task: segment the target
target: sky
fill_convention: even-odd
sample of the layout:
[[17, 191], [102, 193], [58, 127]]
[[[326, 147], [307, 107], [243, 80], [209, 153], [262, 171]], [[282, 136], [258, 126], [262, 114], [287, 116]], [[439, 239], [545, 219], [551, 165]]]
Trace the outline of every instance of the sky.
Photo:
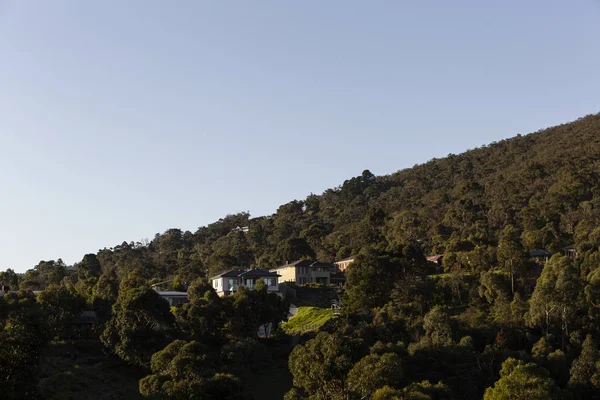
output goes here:
[[248, 211], [254, 216], [273, 214], [280, 205], [337, 186], [366, 169], [380, 176], [423, 162], [600, 112], [600, 0], [459, 1], [287, 1], [50, 1], [0, 1], [0, 271], [10, 267], [21, 273], [43, 260], [62, 258], [68, 265], [80, 261], [85, 254], [128, 241], [138, 241], [173, 227], [193, 231], [230, 213]]

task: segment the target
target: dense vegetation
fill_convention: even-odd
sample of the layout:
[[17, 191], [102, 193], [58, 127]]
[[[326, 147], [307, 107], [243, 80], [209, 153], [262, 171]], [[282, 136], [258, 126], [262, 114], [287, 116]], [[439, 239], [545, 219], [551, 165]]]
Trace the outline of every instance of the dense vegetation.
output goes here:
[[[271, 216], [252, 218], [246, 213], [231, 215], [191, 233], [172, 228], [148, 241], [124, 243], [86, 256], [73, 267], [60, 261], [43, 261], [20, 277], [11, 270], [0, 273], [0, 284], [44, 291], [36, 297], [26, 291], [0, 299], [0, 385], [9, 397], [30, 396], [45, 390], [52, 377], [36, 387], [29, 384], [39, 377], [40, 354], [48, 340], [59, 337], [66, 324], [84, 308], [96, 310], [102, 323], [97, 330], [108, 355], [142, 373], [139, 390], [142, 395], [163, 398], [242, 398], [249, 395], [246, 384], [253, 368], [265, 369], [287, 356], [284, 333], [258, 340], [257, 327], [285, 319], [285, 303], [271, 299], [265, 290], [240, 291], [230, 298], [219, 298], [203, 279], [228, 268], [269, 267], [305, 257], [328, 261], [356, 255], [347, 273], [342, 313], [302, 339], [289, 356], [288, 366], [294, 380], [286, 399], [511, 399], [517, 392], [522, 399], [573, 398], [600, 398], [600, 267], [600, 115], [592, 115], [567, 124], [433, 161], [378, 178], [367, 171], [336, 188], [283, 205]], [[174, 290], [190, 286], [190, 303], [171, 311], [148, 284], [171, 279]], [[424, 257], [443, 253], [443, 273], [434, 275]], [[543, 249], [556, 254], [546, 263], [537, 263], [528, 256], [532, 249]], [[561, 248], [574, 243], [577, 257], [565, 257]]]

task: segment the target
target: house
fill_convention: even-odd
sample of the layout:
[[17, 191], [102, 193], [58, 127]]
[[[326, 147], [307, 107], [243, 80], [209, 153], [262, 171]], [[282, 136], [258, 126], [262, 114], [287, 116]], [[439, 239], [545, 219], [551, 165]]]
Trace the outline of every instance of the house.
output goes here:
[[539, 265], [544, 265], [549, 259], [552, 255], [552, 254], [544, 250], [540, 249], [534, 249], [529, 252], [529, 258]]
[[574, 244], [570, 244], [562, 249], [565, 255], [570, 258], [573, 259], [577, 258], [579, 255], [576, 249]]
[[427, 264], [431, 273], [439, 273], [443, 271], [443, 255], [433, 255], [435, 256], [430, 256], [426, 258]]
[[246, 271], [234, 270], [230, 270], [210, 278], [213, 287], [219, 296], [226, 296], [234, 293], [238, 288], [243, 286], [253, 290], [255, 284], [258, 279], [262, 279], [265, 283], [268, 291], [279, 292], [279, 286], [278, 279], [280, 275], [276, 273], [259, 269], [251, 269]]
[[84, 311], [77, 317], [73, 318], [66, 324], [61, 336], [62, 339], [74, 340], [83, 339], [89, 339], [98, 338], [98, 333], [95, 331], [98, 324], [98, 318], [96, 312], [87, 310], [89, 311]]
[[345, 272], [345, 271], [348, 267], [354, 260], [354, 257], [349, 257], [342, 260], [334, 262], [335, 266], [336, 265], [338, 272]]
[[161, 298], [165, 299], [169, 304], [171, 306], [179, 306], [188, 302], [187, 292], [173, 291], [161, 291], [157, 290], [157, 292]]
[[299, 284], [316, 283], [325, 285], [329, 285], [331, 282], [331, 273], [334, 272], [335, 268], [334, 264], [319, 261], [303, 260], [293, 262], [271, 269], [271, 272], [279, 274], [282, 282], [295, 282]]

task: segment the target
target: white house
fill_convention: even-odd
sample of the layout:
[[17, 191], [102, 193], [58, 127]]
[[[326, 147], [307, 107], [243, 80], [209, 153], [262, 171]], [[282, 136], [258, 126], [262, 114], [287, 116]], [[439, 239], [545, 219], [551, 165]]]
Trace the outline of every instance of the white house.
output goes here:
[[160, 297], [164, 299], [168, 302], [170, 306], [178, 306], [188, 302], [187, 292], [171, 291], [157, 291]]
[[268, 291], [279, 292], [279, 284], [278, 280], [279, 276], [277, 273], [259, 269], [251, 269], [245, 271], [231, 270], [220, 274], [210, 278], [213, 287], [219, 296], [226, 296], [234, 293], [239, 287], [244, 286], [252, 290], [258, 279], [262, 279], [265, 283]]

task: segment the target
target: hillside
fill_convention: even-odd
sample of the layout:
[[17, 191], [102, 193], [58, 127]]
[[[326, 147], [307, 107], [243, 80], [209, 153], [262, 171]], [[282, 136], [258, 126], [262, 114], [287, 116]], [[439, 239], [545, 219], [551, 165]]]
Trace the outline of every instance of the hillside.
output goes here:
[[[566, 124], [419, 165], [388, 176], [374, 177], [368, 170], [333, 189], [282, 205], [272, 216], [253, 218], [244, 213], [228, 216], [193, 233], [170, 229], [147, 243], [126, 243], [88, 255], [72, 267], [58, 261], [44, 261], [21, 277], [10, 270], [0, 273], [0, 285], [44, 290], [9, 292], [0, 297], [0, 383], [9, 398], [66, 398], [89, 389], [95, 398], [116, 382], [120, 388], [115, 397], [142, 395], [154, 398], [177, 399], [187, 398], [224, 399], [280, 398], [285, 391], [285, 400], [328, 399], [513, 399], [600, 399], [600, 180], [600, 115], [594, 115]], [[307, 306], [286, 323], [290, 302], [275, 293], [270, 284], [259, 280], [249, 288], [241, 284], [233, 294], [220, 297], [206, 277], [227, 268], [269, 267], [304, 257], [329, 261], [352, 255], [343, 289], [339, 289], [339, 312]], [[186, 291], [187, 303], [170, 305], [149, 284], [167, 280], [160, 285]], [[93, 326], [81, 325], [82, 310], [96, 311]], [[424, 257], [440, 254], [443, 268], [434, 267]], [[257, 333], [267, 326], [282, 327], [263, 337]], [[106, 378], [111, 382], [93, 380], [98, 373]]]
[[[597, 217], [599, 198], [600, 114], [580, 118], [573, 122], [495, 143], [460, 154], [434, 160], [387, 176], [375, 177], [368, 171], [318, 195], [311, 195], [303, 200], [295, 200], [283, 205], [271, 216], [253, 218], [247, 213], [229, 215], [194, 232], [169, 229], [146, 244], [131, 242], [100, 250], [97, 256], [104, 271], [117, 266], [120, 275], [133, 268], [140, 268], [148, 278], [164, 279], [177, 275], [185, 282], [198, 275], [211, 274], [230, 268], [272, 267], [291, 260], [307, 257], [330, 261], [353, 255], [366, 246], [373, 246], [381, 250], [399, 250], [408, 243], [418, 243], [425, 254], [477, 251], [493, 262], [493, 247], [497, 244], [500, 232], [509, 224], [517, 229], [526, 249], [543, 248], [553, 252], [572, 242], [583, 243], [590, 227], [580, 222]], [[45, 270], [48, 265], [44, 264], [27, 274], [26, 279], [32, 287], [45, 285]], [[245, 234], [237, 227], [249, 227]], [[59, 282], [63, 274], [53, 274]]]

